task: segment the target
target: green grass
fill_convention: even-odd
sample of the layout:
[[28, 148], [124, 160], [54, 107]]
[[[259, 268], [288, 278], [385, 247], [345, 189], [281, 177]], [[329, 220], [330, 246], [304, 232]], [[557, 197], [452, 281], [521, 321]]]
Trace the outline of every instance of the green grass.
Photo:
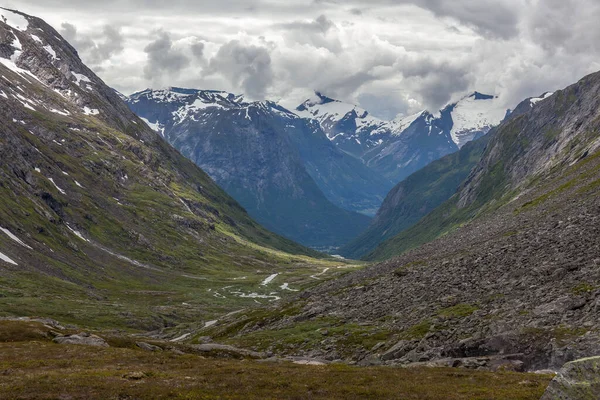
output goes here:
[[421, 339], [430, 332], [433, 323], [429, 320], [424, 320], [417, 324], [414, 325], [400, 333], [400, 338], [406, 340]]
[[479, 309], [479, 307], [475, 305], [465, 304], [457, 304], [457, 305], [440, 310], [438, 314], [440, 316], [450, 318], [463, 318], [469, 316]]

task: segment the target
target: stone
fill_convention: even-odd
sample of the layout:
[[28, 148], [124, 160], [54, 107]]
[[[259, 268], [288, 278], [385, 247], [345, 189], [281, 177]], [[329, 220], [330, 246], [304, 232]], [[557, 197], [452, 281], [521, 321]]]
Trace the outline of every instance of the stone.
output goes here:
[[381, 357], [382, 361], [387, 361], [401, 358], [406, 355], [412, 348], [408, 348], [409, 341], [401, 340], [395, 345], [384, 353]]
[[600, 398], [600, 357], [591, 357], [570, 362], [564, 365], [557, 375], [551, 382], [541, 400], [594, 400]]
[[102, 338], [96, 335], [84, 332], [72, 335], [64, 336], [59, 336], [54, 338], [53, 342], [60, 344], [73, 345], [83, 345], [101, 347], [109, 347], [108, 343]]
[[131, 372], [124, 375], [123, 374], [123, 378], [130, 380], [139, 380], [143, 379], [146, 375], [146, 374], [140, 371], [134, 371], [136, 372]]
[[149, 344], [145, 342], [136, 342], [136, 345], [140, 348], [144, 350], [152, 352], [160, 351], [164, 350], [160, 347], [155, 345]]

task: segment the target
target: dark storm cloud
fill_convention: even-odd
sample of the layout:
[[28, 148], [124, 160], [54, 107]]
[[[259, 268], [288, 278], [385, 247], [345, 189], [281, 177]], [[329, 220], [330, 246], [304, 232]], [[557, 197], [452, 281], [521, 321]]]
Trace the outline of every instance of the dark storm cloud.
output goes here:
[[83, 35], [79, 35], [75, 26], [64, 22], [61, 26], [60, 33], [80, 52], [86, 54], [86, 61], [93, 65], [98, 65], [115, 55], [121, 53], [124, 49], [124, 38], [119, 29], [109, 25], [105, 25], [99, 34], [100, 38], [96, 41], [89, 36]]
[[191, 61], [184, 53], [173, 47], [173, 43], [169, 33], [162, 31], [157, 31], [158, 38], [146, 46], [144, 50], [148, 58], [147, 64], [144, 70], [144, 75], [146, 79], [153, 80], [158, 78], [164, 73], [171, 75], [176, 74], [189, 65]]
[[220, 74], [227, 78], [233, 85], [241, 87], [247, 95], [253, 98], [263, 98], [267, 89], [271, 84], [273, 80], [272, 61], [269, 52], [266, 48], [252, 45], [245, 45], [237, 40], [233, 40], [221, 46], [217, 53], [210, 61], [207, 74]]
[[200, 42], [195, 42], [190, 45], [190, 48], [192, 53], [196, 59], [202, 59], [204, 55], [204, 50], [205, 46], [204, 43]]

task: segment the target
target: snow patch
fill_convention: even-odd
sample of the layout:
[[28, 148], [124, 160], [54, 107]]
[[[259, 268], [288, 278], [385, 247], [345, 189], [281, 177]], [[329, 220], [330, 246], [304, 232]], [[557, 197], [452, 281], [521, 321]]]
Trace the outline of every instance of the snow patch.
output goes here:
[[300, 290], [294, 289], [292, 289], [290, 288], [288, 283], [284, 283], [284, 284], [280, 286], [281, 291], [282, 290], [285, 290], [294, 292], [298, 292]]
[[75, 77], [77, 85], [81, 86], [80, 84], [81, 82], [92, 83], [92, 81], [86, 76], [82, 74], [71, 71], [71, 74]]
[[553, 92], [547, 92], [541, 97], [536, 98], [532, 98], [530, 99], [530, 103], [532, 107], [539, 102], [546, 99], [554, 94]]
[[275, 279], [279, 274], [277, 273], [275, 274], [273, 274], [266, 278], [261, 284], [261, 286], [265, 286], [267, 285]]
[[54, 113], [65, 116], [69, 116], [71, 114], [67, 111], [62, 111], [51, 108], [49, 111], [53, 113]]
[[31, 247], [18, 238], [18, 237], [8, 230], [8, 229], [0, 227], [0, 231], [4, 232], [7, 236], [24, 247], [29, 249], [33, 250], [32, 247]]
[[141, 117], [139, 118], [154, 131], [158, 133], [162, 136], [164, 136], [164, 129], [158, 122], [158, 121], [155, 123], [153, 123], [146, 119], [146, 118]]
[[13, 265], [18, 266], [18, 264], [14, 261], [4, 254], [0, 252], [0, 260], [2, 260], [8, 263]]
[[48, 178], [48, 179], [55, 187], [61, 194], [66, 195], [66, 192], [62, 189], [54, 182], [53, 178]]
[[37, 36], [32, 34], [30, 36], [32, 39], [38, 43], [43, 45], [43, 41]]
[[453, 127], [450, 133], [453, 141], [459, 148], [463, 146], [474, 138], [476, 132], [487, 132], [493, 127], [497, 125], [505, 118], [507, 110], [496, 97], [489, 99], [476, 99], [476, 95], [471, 95], [459, 101], [453, 109], [451, 114], [453, 122]]
[[98, 109], [90, 109], [90, 108], [86, 106], [82, 108], [84, 109], [83, 110], [85, 115], [90, 115], [94, 116], [99, 114], [100, 113]]
[[72, 228], [67, 224], [66, 223], [67, 228], [76, 236], [79, 238], [84, 241], [89, 242], [89, 240], [84, 237], [83, 236], [80, 232]]
[[57, 56], [55, 50], [49, 45], [45, 45], [47, 46], [43, 46], [43, 49], [50, 54], [53, 59], [56, 60], [57, 58]]

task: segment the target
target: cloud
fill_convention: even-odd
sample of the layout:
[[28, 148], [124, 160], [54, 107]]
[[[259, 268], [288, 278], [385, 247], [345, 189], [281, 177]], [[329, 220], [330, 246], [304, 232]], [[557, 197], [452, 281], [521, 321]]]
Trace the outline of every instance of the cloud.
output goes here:
[[272, 61], [269, 52], [266, 48], [252, 45], [246, 45], [237, 40], [233, 40], [220, 47], [216, 55], [211, 59], [206, 74], [220, 74], [227, 78], [233, 86], [239, 87], [251, 98], [260, 99], [264, 98], [265, 92], [273, 80]]
[[156, 81], [161, 79], [163, 74], [172, 75], [176, 75], [182, 70], [190, 64], [190, 60], [181, 50], [174, 47], [173, 42], [169, 33], [162, 31], [157, 31], [158, 38], [147, 45], [144, 49], [148, 59], [146, 66], [144, 68], [144, 74], [145, 78], [151, 81]]
[[98, 66], [113, 56], [121, 53], [124, 49], [124, 38], [121, 33], [120, 29], [114, 27], [109, 25], [104, 25], [97, 40], [93, 40], [92, 37], [78, 34], [77, 28], [73, 25], [69, 23], [62, 23], [60, 32], [79, 52], [83, 53], [85, 60], [93, 66]]

